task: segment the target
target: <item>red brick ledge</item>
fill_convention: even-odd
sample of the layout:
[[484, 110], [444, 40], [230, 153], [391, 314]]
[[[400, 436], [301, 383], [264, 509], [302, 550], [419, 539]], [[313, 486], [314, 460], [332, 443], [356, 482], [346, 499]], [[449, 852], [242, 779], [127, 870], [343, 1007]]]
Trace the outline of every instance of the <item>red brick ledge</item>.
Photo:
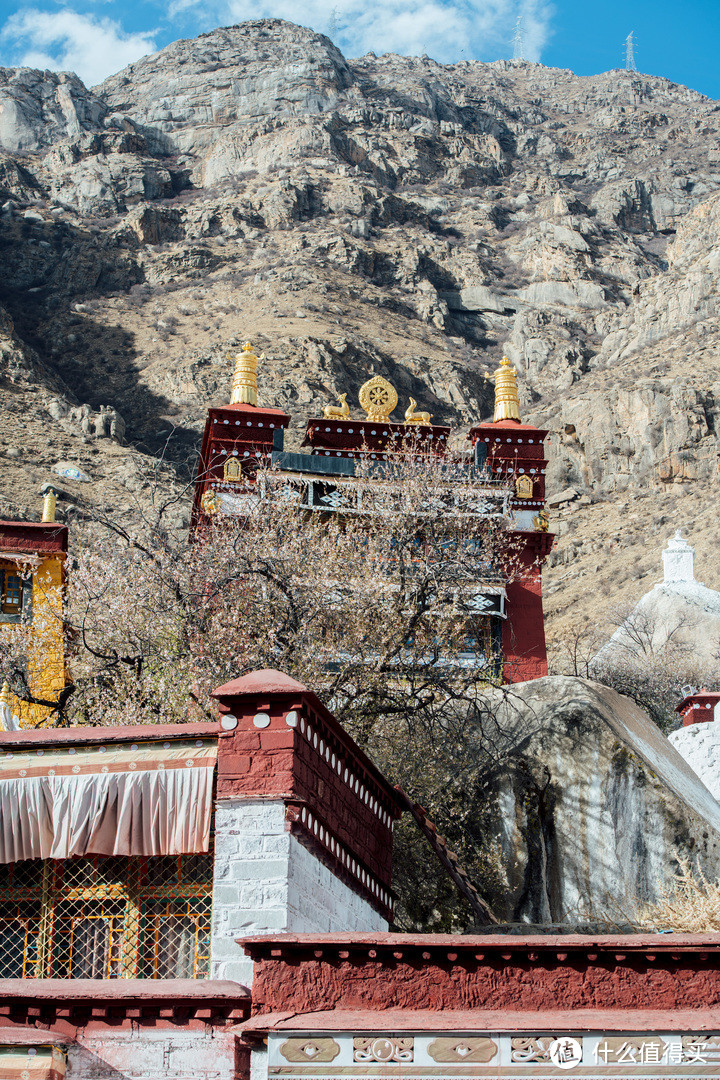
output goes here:
[[108, 726], [104, 725], [63, 728], [30, 729], [10, 732], [0, 731], [0, 750], [29, 748], [51, 744], [58, 747], [85, 744], [104, 744], [138, 741], [165, 741], [175, 739], [205, 738], [220, 735], [219, 722], [205, 722]]
[[509, 1010], [431, 1010], [427, 1009], [349, 1010], [338, 1009], [304, 1013], [278, 1012], [256, 1016], [238, 1026], [237, 1030], [247, 1040], [263, 1037], [270, 1033], [311, 1032], [364, 1032], [373, 1033], [396, 1032], [449, 1032], [456, 1034], [527, 1031], [542, 1033], [604, 1031], [651, 1032], [674, 1031], [692, 1032], [720, 1030], [720, 1009], [688, 1009], [683, 1010], [619, 1009], [517, 1011]]
[[371, 959], [398, 959], [398, 951], [408, 958], [462, 963], [499, 954], [500, 959], [532, 957], [536, 954], [554, 954], [561, 963], [569, 953], [588, 955], [595, 952], [616, 953], [619, 960], [630, 954], [720, 954], [720, 934], [699, 934], [535, 935], [492, 934], [482, 935], [383, 933], [284, 934], [275, 936], [263, 935], [239, 939], [246, 953], [255, 959], [276, 958], [307, 953], [328, 958], [341, 952], [372, 954]]
[[103, 1027], [120, 1027], [132, 1024], [156, 1027], [208, 1025], [222, 1027], [234, 1026], [248, 1017], [251, 1003], [250, 990], [241, 984], [228, 980], [150, 980], [132, 979], [122, 980], [0, 979], [0, 1035], [37, 1026], [51, 1028], [57, 1023], [65, 1033], [70, 1028]]

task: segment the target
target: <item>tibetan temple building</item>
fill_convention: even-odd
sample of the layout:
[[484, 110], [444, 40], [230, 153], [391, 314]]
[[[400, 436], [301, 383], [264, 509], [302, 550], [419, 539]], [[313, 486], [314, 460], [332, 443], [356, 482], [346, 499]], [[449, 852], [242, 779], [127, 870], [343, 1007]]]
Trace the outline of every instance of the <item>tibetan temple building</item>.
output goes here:
[[[495, 932], [449, 935], [393, 933], [393, 824], [410, 805], [357, 746], [314, 692], [280, 671], [248, 673], [213, 691], [217, 719], [201, 723], [4, 730], [0, 738], [0, 1080], [331, 1080], [557, 1080], [568, 1073], [595, 1079], [720, 1077], [720, 939], [711, 935], [522, 936]], [[397, 400], [392, 386], [376, 376], [360, 390], [365, 417], [354, 421], [343, 404], [308, 422], [305, 454], [284, 452], [285, 412], [256, 405], [254, 355], [246, 347], [238, 363], [232, 403], [210, 410], [203, 443], [195, 506], [195, 528], [214, 515], [235, 513], [256, 482], [258, 461], [271, 465], [301, 495], [308, 512], [337, 513], [356, 508], [356, 468], [376, 462], [378, 482], [393, 482], [387, 463], [393, 447], [445, 457], [453, 484], [447, 429], [409, 406], [403, 425], [389, 419]], [[544, 432], [520, 422], [514, 371], [504, 362], [497, 373], [496, 418], [470, 432], [479, 515], [502, 511], [521, 548], [524, 571], [512, 583], [478, 583], [488, 619], [496, 622], [506, 679], [528, 679], [546, 672], [539, 568], [551, 542], [544, 513]], [[11, 619], [32, 600], [33, 620], [61, 579], [67, 532], [51, 520], [32, 526], [0, 523], [4, 615]], [[468, 888], [429, 827], [425, 832], [459, 888]], [[57, 691], [63, 670], [52, 668], [34, 697]]]
[[447, 464], [448, 489], [453, 486], [453, 470], [458, 487], [470, 477], [475, 497], [454, 510], [482, 519], [499, 515], [508, 521], [508, 548], [516, 552], [510, 581], [494, 576], [477, 586], [474, 610], [485, 615], [488, 633], [479, 636], [471, 658], [479, 670], [501, 667], [505, 682], [521, 682], [548, 674], [541, 586], [542, 565], [554, 541], [546, 527], [544, 442], [547, 432], [521, 422], [515, 369], [504, 359], [495, 374], [496, 394], [494, 422], [473, 426], [469, 434], [473, 457], [465, 460], [449, 452], [450, 427], [431, 424], [430, 414], [416, 411], [412, 399], [402, 423], [391, 419], [399, 398], [391, 383], [376, 375], [359, 389], [363, 419], [353, 419], [344, 393], [339, 406], [326, 406], [323, 418], [309, 418], [304, 441], [307, 453], [284, 452], [284, 432], [291, 418], [280, 409], [257, 405], [257, 357], [247, 344], [237, 359], [230, 404], [209, 410], [201, 450], [193, 513], [194, 528], [209, 517], [244, 513], [259, 467], [270, 468], [275, 483], [284, 483], [300, 507], [315, 513], [359, 513], [358, 476], [377, 476], [379, 484], [392, 485], [392, 463], [405, 455], [433, 457]]

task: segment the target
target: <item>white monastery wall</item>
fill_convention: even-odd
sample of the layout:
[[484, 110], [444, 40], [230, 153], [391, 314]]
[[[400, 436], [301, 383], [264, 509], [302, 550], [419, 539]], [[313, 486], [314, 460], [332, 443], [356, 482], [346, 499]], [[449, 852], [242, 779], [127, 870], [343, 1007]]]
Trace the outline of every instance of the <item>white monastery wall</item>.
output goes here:
[[79, 1041], [68, 1045], [67, 1080], [172, 1080], [226, 1080], [235, 1075], [235, 1038], [233, 1033], [185, 1028], [153, 1031], [144, 1028], [139, 1031], [125, 1027], [118, 1030], [80, 1036]]
[[283, 930], [290, 932], [373, 931], [387, 930], [387, 924], [371, 905], [339, 879], [286, 829], [285, 808], [282, 800], [221, 799], [217, 801], [215, 824], [215, 864], [211, 953], [211, 979], [233, 979], [249, 987], [252, 980], [252, 962], [244, 956], [236, 942], [238, 938]]
[[669, 735], [669, 740], [697, 775], [716, 800], [720, 800], [720, 722], [715, 719], [709, 722], [696, 723], [680, 728]]
[[354, 931], [362, 932], [387, 931], [389, 925], [376, 910], [366, 900], [351, 889], [342, 881], [294, 836], [289, 834], [290, 848], [290, 864], [287, 930], [294, 933], [307, 932], [331, 932]]

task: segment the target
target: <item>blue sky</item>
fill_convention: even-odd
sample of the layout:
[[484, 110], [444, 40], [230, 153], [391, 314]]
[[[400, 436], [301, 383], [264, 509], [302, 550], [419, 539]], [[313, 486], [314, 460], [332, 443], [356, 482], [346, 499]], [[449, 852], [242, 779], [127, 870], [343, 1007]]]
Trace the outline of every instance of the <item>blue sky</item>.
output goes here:
[[635, 32], [637, 70], [666, 77], [720, 99], [720, 0], [573, 0], [384, 0], [380, 3], [357, 0], [273, 0], [153, 0], [140, 4], [109, 0], [30, 0], [26, 4], [0, 0], [0, 64], [76, 70], [89, 86], [172, 40], [251, 18], [274, 16], [297, 21], [331, 35], [347, 56], [389, 51], [415, 55], [425, 52], [443, 62], [465, 59], [490, 60], [512, 56], [511, 40], [516, 19], [522, 16], [526, 58], [589, 75], [623, 65], [623, 42], [630, 30]]

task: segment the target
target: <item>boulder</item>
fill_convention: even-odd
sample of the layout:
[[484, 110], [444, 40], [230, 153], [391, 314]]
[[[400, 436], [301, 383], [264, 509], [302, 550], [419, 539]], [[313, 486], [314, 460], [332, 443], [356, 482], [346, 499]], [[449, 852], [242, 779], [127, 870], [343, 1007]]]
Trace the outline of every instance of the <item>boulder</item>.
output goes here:
[[546, 505], [550, 508], [562, 506], [572, 501], [577, 498], [579, 494], [577, 490], [573, 488], [567, 488], [560, 492], [547, 498]]
[[555, 676], [502, 688], [491, 697], [495, 719], [503, 732], [517, 731], [522, 751], [499, 775], [493, 786], [507, 885], [504, 916], [508, 921], [553, 922], [588, 919], [624, 922], [636, 916], [640, 904], [657, 899], [683, 858], [691, 858], [712, 881], [720, 875], [720, 805], [667, 738], [636, 703], [601, 684], [578, 678]]

